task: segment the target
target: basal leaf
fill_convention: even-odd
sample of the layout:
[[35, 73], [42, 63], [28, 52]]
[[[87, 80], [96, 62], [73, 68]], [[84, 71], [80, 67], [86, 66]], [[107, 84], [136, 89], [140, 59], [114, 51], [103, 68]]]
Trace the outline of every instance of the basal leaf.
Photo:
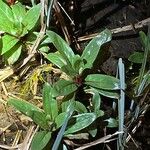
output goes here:
[[29, 31], [33, 29], [39, 19], [40, 15], [41, 7], [41, 5], [39, 4], [34, 6], [25, 14], [27, 15], [23, 18], [22, 22], [25, 28]]
[[17, 40], [17, 38], [10, 35], [7, 35], [7, 34], [3, 36], [2, 39], [2, 48], [1, 55], [2, 55], [7, 52], [13, 47], [14, 47], [19, 40], [18, 38]]
[[15, 63], [19, 58], [21, 54], [22, 46], [19, 42], [18, 44], [17, 44], [6, 53], [5, 52], [4, 56], [9, 65], [11, 65]]
[[59, 35], [52, 31], [47, 31], [48, 38], [49, 38], [51, 43], [53, 43], [53, 44], [59, 52], [63, 58], [65, 60], [66, 60], [68, 66], [73, 66], [71, 65], [74, 57], [74, 53], [67, 43], [62, 39]]
[[54, 98], [55, 97], [60, 96], [64, 96], [70, 94], [71, 94], [71, 93], [76, 91], [78, 87], [77, 86], [73, 81], [69, 81], [65, 80], [61, 79], [63, 80], [60, 80], [54, 84], [53, 90], [52, 90]]
[[22, 100], [20, 100], [11, 98], [8, 100], [8, 104], [12, 105], [18, 110], [29, 117], [32, 118], [33, 121], [37, 124], [44, 129], [50, 128], [49, 127], [46, 121], [46, 115], [41, 109], [30, 103], [26, 101]]
[[11, 33], [11, 31], [13, 28], [14, 17], [10, 7], [5, 3], [1, 0], [0, 1], [0, 31], [2, 31], [6, 32]]
[[72, 117], [76, 118], [76, 123], [73, 125], [69, 127], [68, 128], [65, 132], [66, 135], [69, 134], [77, 132], [87, 127], [94, 121], [95, 121], [96, 117], [97, 116], [93, 113], [82, 113], [84, 114], [80, 114]]
[[37, 132], [33, 138], [31, 145], [31, 150], [43, 150], [44, 148], [48, 143], [51, 138], [51, 132], [44, 131], [40, 131], [38, 132]]
[[85, 67], [85, 69], [88, 68], [92, 68], [94, 62], [98, 54], [101, 49], [101, 46], [106, 43], [110, 41], [112, 37], [111, 36], [111, 31], [110, 31], [107, 29], [106, 29], [90, 41], [88, 45], [85, 48], [82, 54], [81, 58], [86, 61], [84, 69]]
[[128, 60], [134, 63], [142, 63], [144, 58], [144, 53], [142, 52], [135, 52], [129, 56]]
[[85, 79], [85, 84], [88, 85], [93, 86], [91, 87], [98, 88], [104, 90], [119, 90], [120, 88], [119, 84], [119, 80], [116, 78], [108, 75], [98, 74], [92, 74], [88, 75]]
[[50, 115], [52, 120], [54, 120], [57, 115], [58, 115], [58, 111], [57, 100], [55, 100], [52, 96], [52, 87], [49, 85], [51, 84], [45, 83], [43, 90], [43, 104], [44, 110], [47, 115]]

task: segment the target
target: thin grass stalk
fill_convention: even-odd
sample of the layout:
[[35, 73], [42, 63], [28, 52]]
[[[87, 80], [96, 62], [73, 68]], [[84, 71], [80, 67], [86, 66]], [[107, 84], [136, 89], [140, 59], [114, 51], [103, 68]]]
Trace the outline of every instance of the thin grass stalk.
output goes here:
[[69, 107], [68, 108], [68, 112], [67, 110], [68, 113], [66, 118], [57, 136], [53, 146], [52, 149], [53, 150], [58, 150], [59, 146], [64, 135], [64, 133], [66, 129], [68, 122], [72, 115], [74, 111], [73, 106], [72, 107], [73, 103], [71, 100]]
[[50, 19], [52, 11], [53, 5], [55, 0], [48, 0], [48, 5], [47, 18], [46, 23], [48, 29], [50, 24]]
[[[124, 128], [124, 117], [125, 101], [125, 92], [124, 94], [125, 88], [125, 70], [124, 65], [122, 61], [122, 58], [119, 58], [118, 68], [120, 81], [120, 99], [118, 101], [118, 111], [119, 115], [118, 113], [119, 121], [119, 132], [123, 132]], [[124, 148], [123, 143], [126, 141], [123, 141], [123, 134], [119, 134], [118, 137], [118, 150], [123, 150]]]

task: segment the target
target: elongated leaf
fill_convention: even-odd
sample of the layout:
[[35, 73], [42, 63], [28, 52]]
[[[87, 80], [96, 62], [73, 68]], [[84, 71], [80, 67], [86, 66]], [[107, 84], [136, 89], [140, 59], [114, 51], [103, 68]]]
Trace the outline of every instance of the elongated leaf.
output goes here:
[[37, 124], [44, 129], [49, 128], [49, 127], [46, 121], [46, 115], [41, 109], [26, 101], [15, 99], [12, 98], [8, 100], [8, 104], [12, 105], [18, 110], [24, 114], [28, 116]]
[[[55, 119], [56, 127], [56, 129], [60, 128], [63, 124], [65, 120], [66, 119], [68, 114], [65, 112], [60, 113]], [[65, 109], [65, 111], [66, 111], [66, 110]]]
[[105, 90], [119, 90], [120, 88], [119, 84], [119, 80], [114, 77], [106, 75], [100, 74], [90, 74], [92, 75], [88, 75], [85, 79], [85, 84], [89, 85], [93, 87]]
[[57, 66], [57, 67], [61, 69], [63, 66], [67, 65], [67, 61], [66, 63], [65, 59], [63, 59], [59, 53], [50, 53], [47, 55], [43, 55], [46, 56], [47, 59]]
[[142, 31], [139, 32], [140, 38], [144, 47], [147, 47], [148, 39], [148, 38], [144, 32]]
[[15, 21], [14, 23], [14, 27], [15, 27], [17, 31], [16, 36], [20, 36], [19, 37], [23, 36], [29, 32], [24, 28], [24, 27], [22, 23], [22, 21], [26, 14], [26, 11], [25, 6], [20, 3], [16, 3], [16, 4], [11, 6]]
[[40, 16], [41, 6], [40, 4], [33, 6], [27, 13], [25, 17], [23, 18], [22, 22], [26, 29], [29, 31], [33, 29], [39, 19]]
[[7, 35], [7, 34], [3, 36], [2, 39], [2, 46], [3, 44], [1, 54], [2, 55], [7, 52], [14, 46], [16, 45], [16, 43], [20, 40], [10, 35]]
[[4, 56], [9, 65], [11, 65], [15, 63], [19, 58], [21, 54], [22, 46], [19, 42], [18, 44], [17, 44], [6, 53], [5, 52]]
[[75, 101], [74, 106], [75, 111], [77, 111], [79, 113], [87, 113], [87, 109], [86, 108], [81, 102], [77, 101]]
[[111, 39], [111, 31], [110, 31], [107, 29], [106, 29], [94, 38], [90, 42], [86, 47], [83, 52], [82, 56], [81, 56], [83, 60], [85, 60], [86, 61], [85, 68], [92, 68], [94, 62], [99, 52], [102, 45], [110, 41]]
[[119, 99], [119, 93], [116, 91], [103, 90], [99, 89], [96, 88], [97, 91], [102, 95], [106, 97], [112, 98], [115, 99]]
[[97, 116], [93, 113], [84, 113], [82, 114], [81, 114], [74, 116], [76, 119], [76, 123], [70, 127], [65, 131], [65, 135], [72, 133], [74, 133], [83, 129], [87, 127], [94, 121], [95, 121], [96, 117]]
[[[79, 113], [87, 113], [87, 109], [86, 108], [81, 102], [77, 101], [73, 101], [73, 104], [74, 110], [78, 112]], [[67, 108], [70, 104], [70, 101], [65, 101], [67, 102], [63, 102], [61, 106], [62, 108], [62, 112], [65, 112]]]
[[142, 62], [144, 58], [144, 53], [142, 52], [135, 52], [129, 56], [128, 60], [134, 63], [142, 63]]
[[43, 90], [43, 104], [44, 110], [47, 115], [50, 115], [52, 120], [56, 119], [55, 118], [58, 114], [58, 109], [57, 102], [52, 96], [52, 87], [49, 85], [51, 84], [45, 83]]
[[73, 77], [77, 74], [79, 74], [74, 71], [76, 70], [73, 70], [72, 66], [68, 65], [66, 60], [60, 55], [62, 54], [56, 53], [49, 53], [48, 55], [44, 53], [42, 54], [50, 61], [54, 64], [64, 72], [68, 75]]
[[49, 38], [51, 43], [53, 43], [53, 44], [59, 52], [66, 62], [67, 62], [68, 66], [71, 66], [74, 56], [74, 53], [67, 43], [62, 39], [59, 35], [52, 31], [47, 31], [48, 38]]
[[41, 132], [37, 132], [33, 138], [31, 145], [31, 150], [43, 150], [44, 148], [48, 143], [51, 137], [51, 132], [43, 131], [39, 131]]
[[84, 64], [83, 60], [79, 55], [75, 55], [73, 59], [73, 68], [76, 72], [77, 74], [81, 74], [84, 69]]
[[12, 10], [15, 20], [15, 21], [22, 22], [22, 21], [26, 14], [26, 10], [24, 4], [23, 6], [20, 2], [18, 3], [14, 4], [16, 5], [11, 5]]
[[76, 84], [72, 81], [63, 80], [59, 80], [59, 81], [55, 83], [52, 91], [54, 97], [60, 96], [64, 96], [76, 91], [78, 87], [76, 86], [78, 85], [74, 85]]
[[14, 19], [13, 14], [10, 7], [5, 3], [1, 0], [0, 1], [0, 31], [2, 31], [6, 32], [11, 33], [12, 28], [13, 30], [13, 25]]

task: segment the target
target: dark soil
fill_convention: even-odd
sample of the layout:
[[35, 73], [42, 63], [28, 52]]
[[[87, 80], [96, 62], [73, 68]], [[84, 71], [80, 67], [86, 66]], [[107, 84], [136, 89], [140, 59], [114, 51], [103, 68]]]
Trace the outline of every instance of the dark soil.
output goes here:
[[[87, 35], [101, 31], [106, 28], [111, 29], [122, 27], [128, 25], [133, 25], [138, 22], [147, 18], [150, 17], [150, 1], [136, 0], [121, 0], [123, 1], [115, 0], [91, 0], [93, 1], [87, 0], [62, 1], [62, 3], [74, 21], [75, 23], [75, 27], [71, 29], [72, 31], [72, 36], [75, 36], [77, 38], [81, 36]], [[138, 30], [134, 30], [127, 32], [123, 32], [116, 34], [118, 35], [113, 35], [113, 39], [111, 43], [110, 52], [110, 56], [104, 63], [101, 67], [102, 71], [107, 74], [115, 75], [116, 74], [118, 59], [120, 57], [128, 64], [128, 59], [129, 55], [136, 51], [142, 51], [142, 46], [139, 37], [139, 31], [147, 32], [147, 27]], [[138, 129], [134, 136], [134, 139], [138, 146], [137, 148], [132, 142], [128, 142], [126, 149], [133, 150], [131, 149], [135, 149], [150, 150], [150, 120], [149, 122], [150, 111], [148, 111], [143, 118], [142, 124]], [[100, 146], [93, 148], [96, 149], [108, 149], [108, 147], [99, 145]], [[116, 149], [113, 142], [110, 147], [112, 149]], [[138, 71], [135, 67], [132, 71]], [[127, 71], [129, 66], [127, 64], [126, 69]], [[74, 4], [72, 8], [71, 10], [71, 4]], [[84, 43], [80, 43], [83, 47]], [[129, 75], [131, 78], [133, 77]], [[129, 105], [127, 101], [127, 105]]]

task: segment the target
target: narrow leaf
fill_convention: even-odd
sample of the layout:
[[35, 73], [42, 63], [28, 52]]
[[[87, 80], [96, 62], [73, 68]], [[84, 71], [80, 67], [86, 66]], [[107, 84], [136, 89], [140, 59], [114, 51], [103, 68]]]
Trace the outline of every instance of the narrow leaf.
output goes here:
[[14, 46], [16, 45], [16, 43], [20, 40], [18, 39], [17, 38], [10, 35], [7, 35], [7, 34], [3, 36], [2, 39], [2, 48], [1, 55], [2, 55], [7, 52]]
[[135, 52], [129, 56], [128, 60], [134, 63], [142, 63], [142, 62], [144, 58], [144, 53], [142, 52]]
[[17, 44], [6, 53], [5, 52], [4, 56], [9, 65], [11, 65], [15, 63], [19, 58], [21, 54], [22, 46], [19, 42], [18, 44]]
[[46, 121], [46, 115], [41, 109], [30, 103], [26, 101], [15, 99], [12, 98], [8, 100], [8, 104], [12, 105], [18, 110], [29, 117], [32, 118], [33, 121], [37, 124], [44, 129], [48, 128], [49, 127]]
[[95, 121], [96, 117], [97, 116], [93, 113], [82, 113], [84, 114], [80, 114], [73, 117], [76, 118], [76, 123], [67, 129], [65, 132], [66, 135], [72, 133], [74, 133], [83, 129], [87, 127], [94, 121]]
[[100, 74], [92, 74], [88, 75], [85, 79], [85, 84], [88, 85], [92, 86], [93, 87], [105, 90], [119, 90], [120, 88], [119, 84], [119, 80], [114, 77], [106, 75]]
[[50, 115], [52, 120], [54, 120], [57, 115], [58, 115], [58, 111], [57, 100], [55, 100], [52, 96], [52, 87], [49, 85], [51, 84], [45, 83], [43, 90], [43, 104], [44, 110], [47, 115]]
[[25, 17], [23, 18], [22, 22], [26, 29], [29, 31], [34, 28], [34, 27], [39, 19], [40, 16], [41, 6], [40, 4], [33, 6], [27, 13]]
[[85, 68], [92, 68], [92, 66], [98, 54], [101, 49], [101, 46], [106, 43], [110, 41], [112, 37], [111, 36], [111, 31], [110, 31], [107, 29], [106, 29], [90, 41], [90, 42], [86, 47], [83, 52], [81, 58], [86, 61], [85, 66]]
[[44, 148], [48, 143], [51, 137], [51, 132], [43, 131], [39, 131], [41, 132], [37, 132], [33, 138], [31, 145], [31, 150], [43, 150]]
[[51, 43], [53, 43], [53, 44], [59, 52], [64, 59], [64, 61], [65, 59], [67, 63], [70, 67], [71, 65], [74, 57], [74, 53], [67, 43], [62, 39], [59, 35], [52, 31], [47, 31], [47, 34], [49, 38]]
[[65, 80], [61, 79], [63, 80], [60, 80], [54, 84], [53, 91], [52, 90], [53, 94], [54, 97], [60, 96], [64, 96], [70, 94], [71, 94], [71, 93], [76, 91], [78, 87], [77, 86], [73, 81], [69, 81]]
[[14, 17], [10, 7], [5, 3], [1, 0], [0, 1], [0, 31], [2, 31], [6, 32], [11, 33], [11, 31], [13, 28]]

